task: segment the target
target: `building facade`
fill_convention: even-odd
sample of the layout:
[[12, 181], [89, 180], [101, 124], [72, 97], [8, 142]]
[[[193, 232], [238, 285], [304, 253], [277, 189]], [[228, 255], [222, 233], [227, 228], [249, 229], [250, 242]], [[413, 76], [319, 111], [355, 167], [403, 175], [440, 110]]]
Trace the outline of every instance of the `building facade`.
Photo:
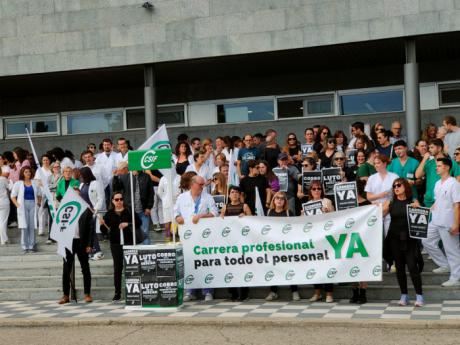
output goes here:
[[61, 145], [78, 155], [88, 142], [99, 143], [104, 136], [115, 139], [121, 136], [128, 138], [134, 146], [139, 145], [157, 124], [166, 123], [172, 139], [181, 132], [202, 137], [262, 132], [268, 128], [279, 129], [282, 139], [290, 131], [302, 137], [305, 128], [317, 124], [327, 124], [333, 131], [341, 129], [348, 133], [350, 123], [358, 120], [367, 123], [381, 122], [388, 128], [393, 120], [400, 119], [413, 142], [420, 128], [431, 121], [440, 125], [443, 115], [458, 115], [460, 104], [460, 0], [151, 0], [151, 10], [140, 0], [0, 0], [0, 151], [27, 144], [24, 137], [26, 127], [30, 130], [39, 152]]

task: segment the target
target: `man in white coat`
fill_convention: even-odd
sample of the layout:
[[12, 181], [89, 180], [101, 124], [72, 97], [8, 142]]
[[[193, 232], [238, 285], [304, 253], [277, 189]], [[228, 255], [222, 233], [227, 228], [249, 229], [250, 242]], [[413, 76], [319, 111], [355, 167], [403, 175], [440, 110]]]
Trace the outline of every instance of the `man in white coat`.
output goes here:
[[111, 197], [111, 188], [113, 176], [117, 168], [116, 162], [117, 154], [113, 150], [113, 145], [111, 139], [105, 138], [102, 142], [103, 148], [103, 152], [97, 155], [96, 162], [101, 168], [102, 180], [105, 193], [106, 206], [108, 207], [110, 203]]
[[[459, 238], [460, 202], [460, 183], [454, 178], [450, 176], [450, 170], [452, 167], [452, 162], [447, 158], [438, 158], [436, 161], [436, 172], [441, 178], [435, 185], [434, 189], [435, 197], [435, 202], [431, 208], [432, 216], [429, 225], [427, 238], [422, 241], [424, 247], [433, 260], [439, 267], [433, 270], [433, 273], [446, 273], [450, 272], [449, 280], [443, 283], [442, 286], [447, 287], [460, 286], [460, 261]], [[437, 244], [441, 239], [445, 251], [445, 255]]]
[[[205, 181], [203, 177], [197, 175], [192, 178], [190, 190], [180, 195], [177, 200], [174, 207], [174, 216], [176, 221], [179, 225], [183, 225], [184, 223], [192, 221], [194, 224], [198, 223], [201, 218], [210, 218], [218, 215], [218, 211], [213, 198], [210, 194], [202, 192], [205, 185]], [[205, 301], [209, 301], [213, 300], [213, 289], [203, 289], [202, 292], [205, 297]], [[190, 289], [185, 292], [184, 301], [189, 301], [197, 298], [196, 297], [193, 290]]]

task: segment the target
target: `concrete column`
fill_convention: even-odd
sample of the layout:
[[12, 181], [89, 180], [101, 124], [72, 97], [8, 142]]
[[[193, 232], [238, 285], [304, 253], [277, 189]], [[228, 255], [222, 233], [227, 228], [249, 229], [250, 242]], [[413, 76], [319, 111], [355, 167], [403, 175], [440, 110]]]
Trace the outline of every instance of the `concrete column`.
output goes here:
[[416, 44], [415, 39], [408, 39], [405, 44], [406, 56], [406, 62], [404, 66], [404, 84], [405, 92], [406, 120], [406, 124], [405, 126], [407, 131], [408, 145], [411, 149], [420, 136], [421, 128], [419, 81], [418, 74], [418, 65], [416, 61]]
[[156, 81], [154, 67], [153, 65], [145, 65], [144, 70], [144, 92], [145, 120], [146, 138], [150, 137], [153, 134], [157, 127], [157, 108], [156, 85]]

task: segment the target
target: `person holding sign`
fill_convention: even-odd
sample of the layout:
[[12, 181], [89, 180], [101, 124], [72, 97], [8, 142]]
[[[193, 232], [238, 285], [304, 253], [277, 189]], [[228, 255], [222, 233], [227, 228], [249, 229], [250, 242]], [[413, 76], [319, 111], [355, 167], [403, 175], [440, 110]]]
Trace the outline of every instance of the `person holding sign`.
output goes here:
[[[176, 221], [179, 225], [183, 225], [186, 222], [192, 221], [192, 223], [197, 224], [201, 218], [210, 218], [218, 215], [217, 209], [214, 200], [211, 195], [203, 191], [206, 182], [204, 178], [198, 175], [191, 178], [190, 190], [185, 192], [178, 197], [174, 208], [174, 216]], [[205, 301], [213, 301], [213, 289], [203, 289], [203, 294], [205, 297]], [[197, 298], [196, 297], [193, 290], [187, 290], [184, 296], [184, 301], [189, 301]]]
[[[221, 211], [221, 217], [223, 218], [226, 216], [236, 216], [240, 217], [245, 216], [251, 216], [251, 212], [247, 204], [241, 202], [240, 198], [241, 194], [239, 187], [235, 186], [231, 186], [229, 189], [229, 202], [225, 205], [223, 207]], [[231, 294], [231, 301], [244, 301], [248, 299], [249, 288], [245, 287], [239, 288], [234, 287], [229, 289], [229, 293]]]
[[[434, 273], [446, 273], [450, 272], [449, 280], [443, 283], [442, 286], [447, 287], [460, 286], [460, 261], [459, 238], [460, 202], [460, 183], [454, 178], [450, 176], [450, 171], [452, 167], [452, 163], [450, 159], [446, 158], [438, 158], [436, 161], [436, 172], [440, 176], [440, 180], [435, 183], [434, 190], [435, 202], [431, 208], [432, 217], [428, 227], [428, 234], [426, 239], [422, 240], [422, 244], [435, 263], [441, 267], [433, 270]], [[438, 244], [441, 239], [442, 241], [445, 253], [439, 248]]]
[[298, 169], [294, 166], [288, 164], [288, 155], [283, 152], [278, 155], [278, 167], [273, 169], [273, 171], [278, 178], [280, 183], [280, 191], [286, 192], [288, 200], [288, 205], [291, 212], [295, 213], [295, 200], [297, 189], [297, 178], [299, 174]]
[[[309, 191], [309, 201], [321, 201], [323, 205], [321, 210], [323, 213], [334, 212], [334, 208], [331, 201], [325, 197], [324, 191], [322, 185], [320, 181], [312, 181]], [[333, 303], [333, 284], [314, 284], [314, 288], [315, 290], [314, 295], [310, 298], [310, 302], [314, 302], [318, 301], [322, 299], [321, 294], [322, 288], [326, 293], [326, 298], [325, 303]]]
[[252, 214], [256, 214], [255, 200], [256, 202], [256, 186], [258, 189], [260, 198], [263, 203], [265, 201], [264, 211], [264, 215], [267, 207], [269, 207], [271, 198], [271, 190], [266, 177], [259, 174], [259, 168], [255, 160], [251, 160], [247, 163], [249, 170], [249, 174], [240, 181], [240, 186], [242, 194], [244, 198], [245, 203], [249, 206]]
[[[288, 208], [288, 200], [285, 192], [276, 192], [271, 202], [270, 207], [267, 213], [267, 217], [291, 217], [295, 215]], [[265, 300], [270, 301], [275, 300], [279, 298], [278, 293], [278, 286], [271, 286], [270, 291]], [[298, 285], [292, 285], [290, 286], [292, 294], [292, 300], [299, 302], [300, 298], [298, 291]]]
[[332, 163], [332, 158], [337, 151], [336, 144], [336, 142], [334, 138], [327, 138], [323, 143], [323, 147], [321, 151], [318, 155], [318, 156], [321, 161], [321, 167], [327, 168], [331, 167]]
[[311, 157], [305, 157], [302, 162], [302, 174], [299, 179], [297, 191], [297, 198], [302, 202], [306, 202], [308, 191], [311, 181], [316, 179], [320, 181], [322, 177], [321, 172], [316, 170], [317, 166], [315, 160]]
[[409, 304], [406, 270], [407, 265], [416, 293], [416, 299], [415, 306], [420, 307], [424, 305], [422, 286], [421, 272], [423, 268], [423, 260], [421, 253], [419, 242], [409, 236], [409, 231], [407, 217], [407, 205], [418, 206], [418, 202], [413, 203], [413, 197], [410, 183], [405, 178], [398, 178], [393, 182], [392, 187], [394, 195], [392, 199], [386, 201], [383, 205], [383, 216], [390, 214], [391, 218], [388, 234], [384, 242], [384, 250], [383, 250], [385, 261], [391, 266], [394, 260], [396, 268], [396, 273], [399, 286], [401, 291], [400, 306], [405, 306]]

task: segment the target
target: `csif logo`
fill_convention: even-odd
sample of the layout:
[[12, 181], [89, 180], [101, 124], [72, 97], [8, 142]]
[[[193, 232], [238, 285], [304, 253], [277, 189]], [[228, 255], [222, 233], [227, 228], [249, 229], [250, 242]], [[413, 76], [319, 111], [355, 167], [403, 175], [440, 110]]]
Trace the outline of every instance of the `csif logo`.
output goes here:
[[303, 232], [306, 233], [310, 232], [312, 230], [313, 226], [314, 225], [310, 222], [309, 222], [305, 224], [303, 228]]
[[207, 238], [209, 237], [211, 233], [211, 229], [209, 228], [205, 228], [202, 233], [202, 238]]
[[231, 272], [229, 273], [227, 273], [224, 278], [225, 283], [227, 283], [227, 284], [231, 282], [233, 280], [234, 276]]
[[212, 282], [214, 279], [214, 275], [212, 274], [208, 274], [207, 276], [206, 274], [205, 280], [204, 280], [206, 284], [208, 284], [212, 283]]
[[372, 272], [374, 276], [380, 276], [382, 271], [382, 269], [380, 265], [376, 265], [373, 269], [373, 272]]
[[271, 226], [269, 225], [264, 225], [261, 230], [261, 234], [263, 235], [267, 235], [271, 230]]
[[377, 216], [374, 215], [370, 217], [369, 218], [367, 222], [367, 225], [371, 227], [372, 226], [376, 224], [377, 220]]
[[325, 231], [329, 231], [332, 227], [334, 224], [335, 223], [331, 220], [330, 220], [326, 222], [324, 226], [324, 229]]
[[357, 266], [355, 266], [351, 268], [349, 272], [350, 277], [354, 277], [353, 278], [357, 276], [360, 272], [360, 268]]
[[59, 230], [62, 232], [66, 230], [67, 226], [73, 224], [78, 218], [81, 212], [81, 204], [75, 201], [71, 201], [62, 205], [58, 210], [56, 217], [56, 223], [59, 224], [60, 228]]
[[184, 240], [185, 239], [189, 239], [192, 235], [192, 231], [189, 229], [185, 231], [183, 235]]
[[231, 232], [231, 228], [229, 227], [224, 227], [221, 234], [222, 234], [222, 237], [228, 237], [228, 236]]
[[251, 272], [249, 272], [245, 274], [244, 278], [245, 282], [249, 282], [254, 278], [254, 274]]
[[285, 234], [289, 233], [292, 229], [292, 225], [290, 224], [286, 224], [282, 229], [282, 233]]
[[161, 140], [156, 142], [151, 146], [151, 149], [171, 149], [171, 145], [169, 141], [165, 140]]
[[327, 273], [327, 277], [330, 279], [334, 278], [338, 272], [336, 268], [333, 267], [332, 269], [331, 267]]
[[244, 226], [241, 230], [242, 237], [243, 236], [247, 236], [249, 234], [250, 230], [251, 230], [249, 226]]
[[273, 279], [274, 275], [273, 271], [268, 271], [265, 275], [265, 281], [271, 281]]
[[185, 284], [190, 285], [195, 279], [196, 278], [192, 275], [188, 275], [185, 279]]
[[354, 226], [355, 222], [354, 218], [350, 218], [346, 220], [345, 227], [346, 229], [350, 229]]
[[316, 273], [315, 269], [311, 269], [309, 270], [308, 270], [306, 274], [306, 278], [309, 280], [313, 278], [316, 274]]
[[140, 163], [141, 167], [145, 170], [149, 170], [149, 169], [153, 168], [154, 165], [158, 157], [156, 154], [155, 150], [151, 150], [153, 149], [147, 151], [142, 155]]
[[289, 280], [288, 281], [293, 279], [295, 275], [295, 274], [294, 270], [288, 270], [290, 271], [286, 272], [285, 276], [285, 280]]

